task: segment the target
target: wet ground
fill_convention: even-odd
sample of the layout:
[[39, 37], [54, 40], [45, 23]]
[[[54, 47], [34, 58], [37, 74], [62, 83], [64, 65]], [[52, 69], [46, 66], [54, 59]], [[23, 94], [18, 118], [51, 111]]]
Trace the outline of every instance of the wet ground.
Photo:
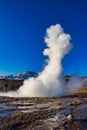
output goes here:
[[[16, 98], [4, 97], [0, 97], [0, 130], [87, 130], [87, 97], [86, 95], [84, 96], [69, 96], [57, 98]], [[67, 121], [67, 117], [71, 112], [73, 116], [73, 119], [71, 123], [68, 119]]]

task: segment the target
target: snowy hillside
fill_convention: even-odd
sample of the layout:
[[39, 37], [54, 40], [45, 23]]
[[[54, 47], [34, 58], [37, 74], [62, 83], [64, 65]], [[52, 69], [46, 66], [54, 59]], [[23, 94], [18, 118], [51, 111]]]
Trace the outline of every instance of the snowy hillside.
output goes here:
[[25, 72], [16, 74], [14, 74], [4, 76], [0, 76], [0, 79], [4, 79], [17, 80], [23, 80], [33, 77], [37, 77], [38, 74], [34, 72], [30, 71]]

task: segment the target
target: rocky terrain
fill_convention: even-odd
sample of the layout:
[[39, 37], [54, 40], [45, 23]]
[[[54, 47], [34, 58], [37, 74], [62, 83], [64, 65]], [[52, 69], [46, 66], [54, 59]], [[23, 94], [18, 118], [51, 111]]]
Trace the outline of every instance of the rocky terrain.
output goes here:
[[[3, 130], [87, 130], [87, 95], [83, 96], [80, 96], [75, 95], [71, 96], [62, 97], [54, 98], [16, 98], [4, 97], [0, 97], [0, 129]], [[69, 120], [68, 118], [71, 113], [72, 115], [72, 119]]]
[[[27, 98], [19, 97], [21, 98], [5, 97], [0, 97], [0, 130], [87, 130], [87, 85], [85, 81], [85, 84], [80, 88], [73, 93], [70, 93], [67, 89], [67, 96], [59, 97], [53, 98], [55, 97], [47, 98]], [[15, 91], [22, 85], [24, 80], [12, 79], [0, 79], [0, 91], [4, 92], [12, 90]], [[65, 76], [64, 78], [67, 83], [70, 80], [70, 76]], [[83, 78], [87, 78], [85, 77], [80, 77]]]
[[0, 91], [2, 92], [15, 91], [21, 86], [23, 85], [23, 80], [12, 80], [4, 79], [0, 79]]

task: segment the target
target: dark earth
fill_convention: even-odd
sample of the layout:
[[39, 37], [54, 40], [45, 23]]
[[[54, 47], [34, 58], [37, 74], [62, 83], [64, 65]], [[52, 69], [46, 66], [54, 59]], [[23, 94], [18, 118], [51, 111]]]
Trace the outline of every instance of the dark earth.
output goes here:
[[[67, 96], [55, 98], [18, 98], [4, 97], [0, 97], [0, 130], [87, 130], [87, 95], [73, 95], [71, 96]], [[68, 120], [66, 116], [70, 115], [71, 113], [73, 117], [72, 121]]]

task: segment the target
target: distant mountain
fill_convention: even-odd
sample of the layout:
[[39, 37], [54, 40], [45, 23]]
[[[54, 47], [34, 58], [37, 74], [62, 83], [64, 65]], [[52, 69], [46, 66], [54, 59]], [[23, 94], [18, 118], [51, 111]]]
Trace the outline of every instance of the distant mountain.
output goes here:
[[33, 77], [37, 77], [38, 75], [38, 74], [32, 71], [28, 71], [26, 72], [15, 74], [8, 75], [4, 76], [0, 76], [0, 79], [4, 79], [15, 80], [23, 80]]

